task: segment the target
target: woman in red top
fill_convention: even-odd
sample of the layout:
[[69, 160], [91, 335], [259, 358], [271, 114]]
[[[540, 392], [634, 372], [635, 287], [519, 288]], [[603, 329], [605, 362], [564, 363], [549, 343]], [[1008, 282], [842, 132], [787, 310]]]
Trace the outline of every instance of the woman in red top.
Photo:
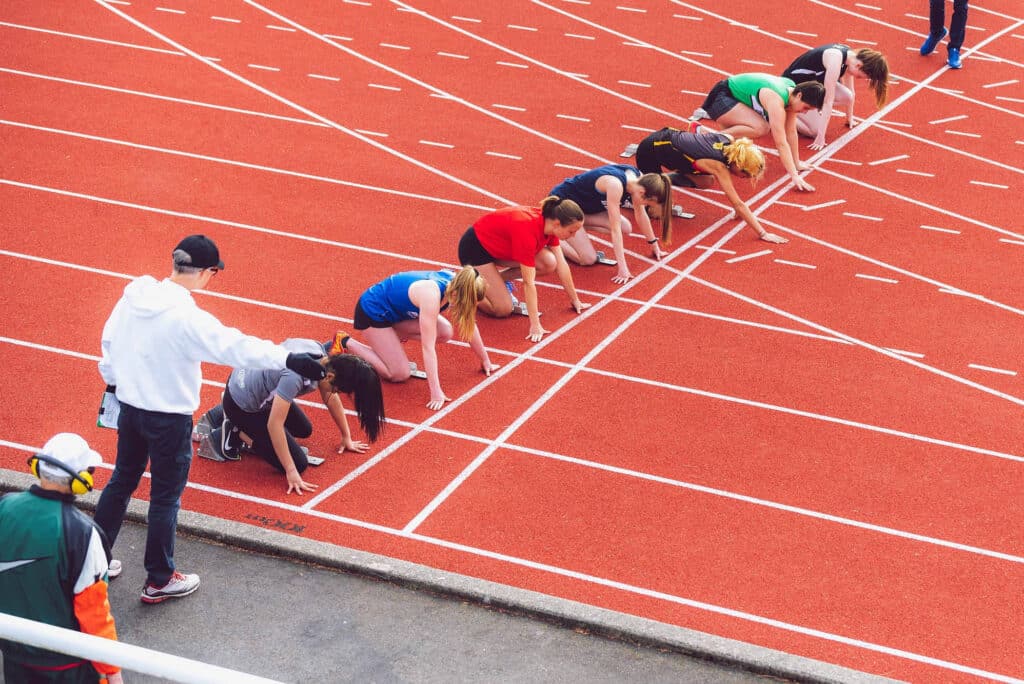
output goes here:
[[559, 242], [575, 234], [582, 226], [584, 214], [575, 202], [550, 196], [543, 200], [540, 207], [519, 206], [503, 208], [479, 218], [460, 239], [458, 253], [461, 264], [474, 266], [488, 284], [484, 299], [478, 305], [483, 312], [496, 317], [507, 317], [512, 313], [515, 302], [505, 283], [521, 276], [523, 280], [527, 312], [530, 319], [530, 331], [527, 339], [538, 343], [547, 331], [540, 324], [535, 278], [556, 272], [577, 314], [590, 306], [581, 302], [575, 290], [571, 274]]

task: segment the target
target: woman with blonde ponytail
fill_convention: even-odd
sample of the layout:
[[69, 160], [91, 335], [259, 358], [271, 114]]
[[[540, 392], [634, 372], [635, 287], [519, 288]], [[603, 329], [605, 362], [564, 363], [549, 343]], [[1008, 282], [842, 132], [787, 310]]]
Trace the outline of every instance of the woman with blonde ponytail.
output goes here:
[[[339, 341], [344, 350], [366, 360], [383, 379], [392, 382], [403, 382], [409, 378], [413, 369], [401, 344], [409, 338], [418, 338], [421, 343], [423, 363], [430, 394], [427, 408], [438, 411], [450, 399], [443, 391], [439, 378], [436, 343], [449, 341], [456, 335], [467, 342], [480, 360], [482, 371], [488, 376], [500, 366], [491, 363], [476, 323], [476, 308], [486, 295], [487, 283], [472, 266], [465, 266], [456, 273], [451, 271], [413, 271], [397, 273], [367, 289], [357, 301], [354, 317], [354, 330], [363, 332], [365, 343], [346, 335]], [[450, 310], [454, 326], [441, 313]]]
[[624, 284], [633, 277], [625, 258], [623, 236], [632, 234], [632, 223], [620, 213], [622, 208], [631, 208], [640, 233], [651, 247], [652, 255], [659, 260], [663, 255], [647, 211], [648, 207], [658, 207], [662, 228], [662, 238], [667, 246], [671, 241], [671, 220], [670, 197], [671, 183], [668, 177], [658, 172], [643, 174], [635, 167], [622, 164], [612, 164], [599, 167], [566, 179], [552, 189], [550, 194], [577, 202], [584, 213], [583, 230], [563, 242], [563, 251], [569, 260], [586, 267], [597, 262], [598, 256], [586, 230], [609, 233], [618, 268], [612, 279], [615, 283]]
[[882, 53], [870, 48], [853, 49], [842, 43], [833, 43], [815, 48], [797, 57], [782, 75], [798, 83], [806, 81], [816, 81], [824, 85], [825, 97], [820, 111], [811, 110], [800, 113], [797, 118], [797, 131], [802, 136], [814, 138], [809, 148], [817, 150], [825, 146], [825, 135], [834, 107], [844, 107], [846, 115], [846, 125], [851, 128], [857, 124], [854, 115], [855, 89], [855, 79], [867, 79], [873, 92], [876, 106], [880, 108], [887, 102], [889, 71], [886, 59]]
[[753, 185], [764, 175], [765, 155], [748, 137], [734, 139], [730, 135], [701, 127], [692, 132], [667, 127], [651, 134], [638, 145], [636, 159], [638, 168], [645, 172], [669, 171], [674, 185], [694, 187], [710, 187], [716, 179], [736, 212], [758, 235], [760, 239], [775, 243], [786, 243], [788, 239], [766, 232], [748, 207], [739, 196], [733, 183], [733, 177], [748, 178]]

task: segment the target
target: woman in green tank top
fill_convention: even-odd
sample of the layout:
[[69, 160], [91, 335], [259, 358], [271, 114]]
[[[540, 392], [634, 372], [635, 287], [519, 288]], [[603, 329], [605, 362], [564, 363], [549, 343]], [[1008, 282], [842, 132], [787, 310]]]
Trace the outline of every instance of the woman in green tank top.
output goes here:
[[763, 73], [746, 73], [733, 76], [716, 84], [709, 93], [702, 107], [695, 113], [714, 120], [720, 125], [721, 131], [734, 137], [747, 137], [755, 139], [771, 133], [786, 172], [798, 190], [813, 191], [814, 187], [798, 175], [811, 167], [800, 162], [797, 135], [797, 115], [811, 109], [821, 109], [824, 97], [824, 87], [814, 80], [797, 85], [790, 79]]

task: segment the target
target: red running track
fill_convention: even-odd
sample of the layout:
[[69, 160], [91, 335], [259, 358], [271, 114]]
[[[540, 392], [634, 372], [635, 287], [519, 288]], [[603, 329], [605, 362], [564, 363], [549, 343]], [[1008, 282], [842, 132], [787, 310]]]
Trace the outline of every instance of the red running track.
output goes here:
[[[1023, 296], [1017, 282], [1024, 237], [1014, 203], [1024, 170], [1023, 20], [1014, 0], [972, 2], [965, 69], [944, 73], [939, 56], [920, 58], [921, 3], [774, 2], [754, 12], [683, 0], [622, 5], [512, 0], [504, 3], [295, 1], [182, 3], [175, 0], [61, 4], [11, 0], [0, 13], [1, 145], [0, 268], [8, 274], [0, 348], [6, 369], [0, 466], [21, 469], [25, 454], [57, 430], [78, 430], [111, 459], [115, 435], [94, 427], [99, 329], [129, 277], [165, 271], [167, 246], [189, 231], [214, 235], [230, 267], [199, 301], [224, 321], [268, 338], [323, 337], [348, 324], [355, 298], [367, 285], [396, 270], [453, 265], [457, 236], [482, 212], [509, 202], [534, 203], [565, 175], [614, 159], [625, 143], [686, 117], [723, 73], [781, 69], [804, 48], [836, 39], [884, 50], [894, 73], [890, 106], [850, 133], [835, 125], [811, 175], [814, 194], [784, 192], [777, 162], [759, 187], [740, 190], [785, 245], [768, 245], [735, 228], [720, 194], [687, 190], [679, 200], [698, 217], [677, 223], [673, 256], [657, 266], [630, 240], [633, 283], [617, 288], [606, 268], [573, 269], [592, 311], [576, 318], [556, 285], [540, 290], [545, 325], [555, 332], [540, 346], [525, 342], [525, 320], [481, 320], [483, 337], [504, 369], [484, 380], [464, 344], [439, 349], [445, 388], [457, 400], [434, 415], [422, 384], [384, 388], [391, 426], [367, 455], [333, 455], [309, 477], [322, 487], [316, 496], [290, 497], [266, 464], [194, 462], [185, 508], [510, 584], [893, 677], [919, 682], [1022, 679], [1024, 555], [1020, 436]], [[325, 411], [314, 409], [313, 453], [329, 454], [336, 445]], [[202, 406], [214, 403], [228, 369], [208, 367]], [[858, 90], [858, 115], [871, 115], [869, 92]]]

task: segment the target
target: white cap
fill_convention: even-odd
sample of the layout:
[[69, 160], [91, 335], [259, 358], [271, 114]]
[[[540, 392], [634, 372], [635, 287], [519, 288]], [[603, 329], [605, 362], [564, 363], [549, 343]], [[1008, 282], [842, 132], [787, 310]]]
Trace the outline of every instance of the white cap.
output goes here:
[[[85, 439], [74, 433], [58, 433], [49, 440], [41, 450], [40, 454], [60, 462], [68, 467], [72, 472], [77, 473], [99, 465], [103, 461], [99, 453], [91, 449]], [[62, 470], [41, 460], [39, 464], [40, 471], [54, 478], [69, 478], [69, 473]]]

